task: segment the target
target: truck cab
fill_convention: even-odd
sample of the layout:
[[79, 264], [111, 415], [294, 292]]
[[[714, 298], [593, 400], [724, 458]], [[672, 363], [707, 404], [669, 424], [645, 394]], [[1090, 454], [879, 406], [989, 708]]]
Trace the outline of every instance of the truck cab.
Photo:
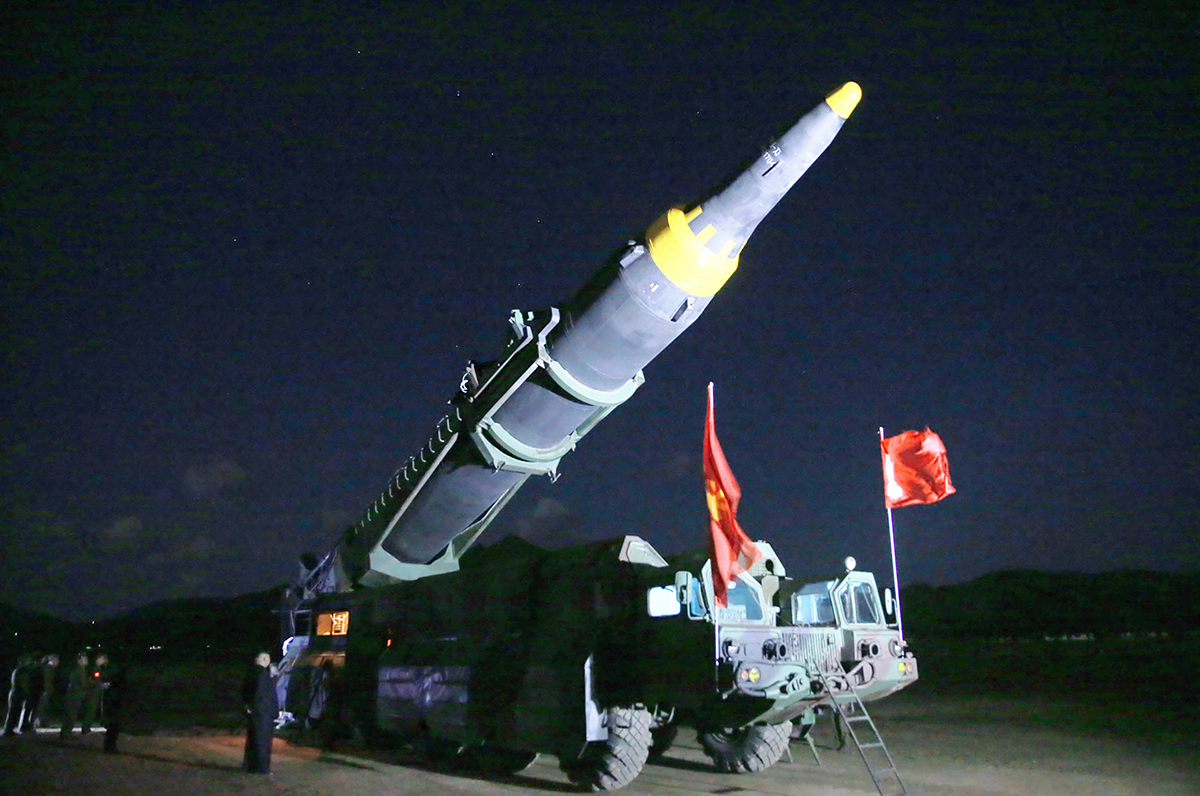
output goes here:
[[[787, 578], [783, 565], [767, 542], [758, 541], [764, 559], [748, 571], [737, 574], [728, 584], [727, 606], [716, 606], [710, 562], [706, 560], [694, 576], [696, 561], [676, 561], [692, 570], [675, 571], [675, 585], [651, 587], [647, 593], [647, 613], [654, 623], [679, 616], [663, 624], [658, 638], [683, 632], [676, 622], [689, 619], [695, 631], [709, 639], [710, 661], [715, 662], [717, 699], [695, 709], [721, 725], [782, 724], [827, 701], [821, 675], [845, 674], [864, 702], [880, 699], [917, 681], [917, 664], [883, 606], [892, 602], [890, 590], [883, 601], [873, 575], [850, 567], [840, 578], [810, 581]], [[697, 714], [696, 723], [703, 724], [706, 717]]]
[[[853, 559], [848, 559], [847, 572], [839, 578], [815, 581], [790, 581], [782, 584], [778, 593], [781, 624], [791, 628], [793, 637], [803, 644], [806, 639], [810, 648], [823, 651], [816, 659], [824, 672], [846, 672], [863, 702], [880, 699], [915, 682], [918, 677], [916, 658], [908, 649], [896, 626], [887, 621], [892, 601], [889, 589], [882, 600], [873, 574], [854, 570]], [[885, 603], [890, 606], [885, 614]]]

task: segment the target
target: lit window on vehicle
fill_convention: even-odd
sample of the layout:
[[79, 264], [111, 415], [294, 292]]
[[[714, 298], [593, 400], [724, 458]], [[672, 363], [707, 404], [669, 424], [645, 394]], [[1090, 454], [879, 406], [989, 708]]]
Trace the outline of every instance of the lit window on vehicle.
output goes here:
[[727, 599], [728, 607], [720, 610], [720, 617], [721, 621], [752, 622], [762, 621], [763, 617], [762, 607], [756, 591], [739, 579], [734, 579], [729, 582], [727, 592]]
[[799, 592], [792, 595], [792, 606], [793, 624], [799, 626], [819, 626], [826, 625], [831, 626], [835, 624], [832, 599], [830, 595], [826, 584], [811, 584]]
[[854, 609], [854, 603], [850, 586], [841, 590], [838, 594], [841, 610], [846, 622], [852, 624], [857, 623], [856, 615]]
[[857, 623], [879, 623], [879, 617], [876, 609], [877, 601], [875, 590], [869, 583], [859, 583], [854, 585], [853, 590]]
[[844, 617], [846, 622], [852, 624], [879, 624], [879, 615], [877, 609], [877, 597], [872, 584], [859, 582], [849, 584], [838, 593], [838, 597]]
[[346, 635], [348, 631], [349, 611], [318, 613], [316, 625], [316, 635], [321, 636], [329, 636]]

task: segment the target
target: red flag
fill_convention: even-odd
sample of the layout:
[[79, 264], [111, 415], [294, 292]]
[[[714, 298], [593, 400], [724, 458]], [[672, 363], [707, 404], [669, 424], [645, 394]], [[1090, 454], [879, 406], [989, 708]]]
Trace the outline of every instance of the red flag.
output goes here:
[[736, 575], [752, 566], [761, 556], [761, 552], [740, 527], [736, 518], [737, 505], [740, 499], [740, 488], [726, 460], [715, 432], [713, 386], [710, 382], [708, 389], [708, 404], [703, 451], [703, 460], [707, 500], [710, 517], [711, 542], [710, 554], [713, 564], [714, 595], [719, 606], [727, 607], [728, 584]]
[[946, 448], [937, 434], [927, 428], [923, 431], [905, 431], [898, 435], [881, 440], [886, 508], [894, 508], [912, 505], [934, 503], [955, 492], [949, 476]]

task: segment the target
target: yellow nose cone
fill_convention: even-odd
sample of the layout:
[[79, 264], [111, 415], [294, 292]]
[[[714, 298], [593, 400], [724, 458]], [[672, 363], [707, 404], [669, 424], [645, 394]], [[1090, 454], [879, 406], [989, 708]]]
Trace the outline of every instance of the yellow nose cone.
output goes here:
[[830, 108], [842, 118], [847, 119], [862, 97], [861, 87], [856, 83], [852, 81], [844, 84], [832, 92], [826, 97], [826, 101]]

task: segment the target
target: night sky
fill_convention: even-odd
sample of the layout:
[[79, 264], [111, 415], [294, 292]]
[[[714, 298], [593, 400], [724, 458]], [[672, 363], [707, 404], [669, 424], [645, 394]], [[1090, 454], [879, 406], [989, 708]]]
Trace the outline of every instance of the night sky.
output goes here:
[[551, 546], [638, 534], [666, 553], [703, 546], [708, 527], [700, 462], [707, 382], [716, 383], [717, 433], [743, 490], [739, 521], [752, 537], [772, 541], [792, 575], [833, 574], [847, 553], [891, 581], [877, 433], [932, 427], [944, 440], [957, 493], [938, 504], [895, 511], [901, 582], [950, 584], [1007, 566], [1090, 572], [1129, 567], [1174, 570], [1200, 567], [1197, 354], [1198, 25], [1194, 13], [1153, 4], [931, 4], [897, 12], [890, 4], [537, 4], [503, 10], [408, 4], [367, 11], [325, 3], [282, 10], [243, 2], [183, 4], [7, 4], [4, 14], [2, 294], [4, 373], [0, 600], [80, 619], [106, 616], [159, 599], [259, 591], [294, 578], [299, 553], [326, 551], [432, 431], [467, 362], [499, 355], [510, 310], [557, 306], [670, 205], [696, 200], [847, 79], [859, 82], [865, 95], [836, 140], [750, 239], [736, 272], [702, 318], [645, 370], [646, 384], [563, 460], [559, 482], [530, 482], [484, 538], [517, 532]]

